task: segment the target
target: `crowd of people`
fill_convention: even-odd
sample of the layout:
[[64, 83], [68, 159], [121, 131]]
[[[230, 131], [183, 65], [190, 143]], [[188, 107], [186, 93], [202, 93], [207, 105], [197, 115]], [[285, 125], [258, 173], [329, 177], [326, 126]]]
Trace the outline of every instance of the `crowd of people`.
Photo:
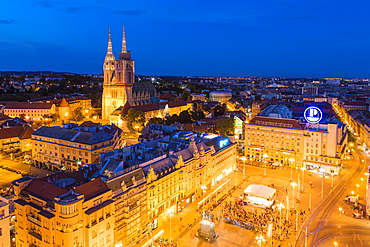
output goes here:
[[153, 241], [154, 242], [149, 245], [149, 247], [175, 247], [178, 245], [175, 243], [170, 243], [168, 239], [160, 238], [157, 239]]
[[271, 208], [267, 208], [262, 212], [258, 212], [256, 209], [252, 211], [247, 211], [242, 201], [236, 201], [232, 202], [226, 202], [223, 206], [222, 213], [226, 222], [234, 224], [241, 226], [252, 226], [250, 227], [244, 227], [255, 231], [267, 237], [268, 227], [271, 222], [273, 225], [273, 230], [272, 241], [274, 242], [274, 246], [280, 246], [291, 234], [295, 230], [293, 222], [295, 214], [299, 213], [300, 216], [303, 217], [305, 213], [303, 210], [298, 211], [293, 209], [289, 211], [288, 219], [286, 219], [285, 211], [281, 211], [276, 207]]

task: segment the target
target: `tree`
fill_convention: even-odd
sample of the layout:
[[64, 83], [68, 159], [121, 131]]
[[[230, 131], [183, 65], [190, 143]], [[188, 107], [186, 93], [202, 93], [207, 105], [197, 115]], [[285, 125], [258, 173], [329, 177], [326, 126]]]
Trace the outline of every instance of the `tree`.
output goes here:
[[196, 111], [192, 112], [192, 119], [196, 120], [200, 120], [205, 118], [205, 115], [203, 111], [201, 110]]
[[217, 105], [214, 109], [214, 115], [215, 117], [220, 116], [222, 116], [224, 114], [225, 110], [225, 108], [223, 106], [219, 105]]
[[175, 122], [179, 122], [179, 116], [176, 114], [172, 114], [174, 115], [168, 116], [166, 117], [165, 120], [166, 125], [171, 125], [175, 123]]
[[83, 110], [82, 107], [78, 107], [73, 110], [72, 110], [70, 118], [71, 122], [72, 121], [78, 122], [83, 120], [84, 118]]
[[181, 123], [188, 123], [192, 122], [192, 119], [190, 114], [188, 110], [183, 110], [185, 111], [180, 112], [178, 120]]
[[154, 124], [165, 124], [165, 120], [162, 118], [156, 117], [152, 117], [154, 118], [150, 118], [148, 121], [147, 125]]
[[235, 121], [233, 118], [223, 117], [216, 121], [216, 130], [221, 134], [219, 135], [225, 136], [230, 135], [234, 135], [235, 129]]
[[138, 110], [134, 108], [130, 108], [132, 109], [129, 109], [128, 114], [122, 116], [123, 120], [125, 120], [128, 128], [131, 133], [141, 133], [142, 130], [145, 126], [146, 122], [145, 113]]
[[24, 120], [25, 120], [25, 114], [22, 113], [22, 115], [21, 113], [19, 117]]

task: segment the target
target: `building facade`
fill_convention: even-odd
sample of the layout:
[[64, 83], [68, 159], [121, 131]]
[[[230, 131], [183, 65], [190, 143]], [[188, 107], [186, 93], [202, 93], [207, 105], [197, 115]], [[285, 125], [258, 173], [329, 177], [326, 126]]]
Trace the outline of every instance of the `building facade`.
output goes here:
[[51, 103], [26, 102], [9, 101], [4, 103], [5, 105], [4, 110], [4, 114], [14, 118], [16, 117], [21, 118], [32, 121], [42, 121], [46, 118], [56, 114], [56, 108], [55, 104]]
[[0, 247], [9, 247], [11, 246], [10, 237], [10, 222], [9, 205], [9, 201], [6, 199], [2, 197], [0, 197]]
[[277, 165], [281, 165], [305, 168], [311, 170], [319, 170], [326, 173], [338, 175], [341, 169], [341, 165], [347, 141], [346, 125], [339, 123], [333, 123], [312, 125], [299, 123], [296, 119], [288, 119], [264, 117], [257, 116], [250, 121], [246, 126], [245, 155], [249, 162], [262, 162], [273, 163]]
[[52, 247], [56, 246], [85, 247], [96, 247], [101, 246], [110, 247], [114, 247], [114, 212], [112, 196], [112, 192], [100, 178], [75, 187], [69, 187], [76, 181], [71, 178], [61, 178], [54, 180], [52, 176], [46, 181], [35, 179], [31, 179], [20, 192], [17, 196], [19, 198], [14, 201], [16, 221], [15, 226], [17, 247]]
[[99, 163], [99, 154], [102, 153], [111, 151], [116, 148], [121, 148], [124, 142], [122, 136], [122, 130], [114, 125], [105, 125], [95, 124], [91, 122], [85, 122], [79, 126], [72, 124], [65, 125], [61, 127], [54, 126], [54, 127], [43, 126], [37, 130], [32, 135], [32, 156], [37, 166], [45, 166], [50, 169], [55, 170], [69, 170], [67, 171], [77, 170], [82, 167], [92, 163]]
[[104, 76], [102, 102], [102, 119], [110, 119], [110, 115], [118, 108], [125, 105], [127, 101], [131, 106], [140, 105], [151, 103], [153, 99], [159, 98], [159, 96], [151, 82], [145, 81], [141, 81], [135, 82], [134, 67], [134, 62], [131, 58], [131, 53], [127, 50], [126, 43], [126, 36], [125, 29], [123, 29], [122, 46], [121, 52], [119, 54], [119, 59], [115, 59], [113, 52], [111, 34], [109, 29], [108, 36], [108, 49], [103, 66]]

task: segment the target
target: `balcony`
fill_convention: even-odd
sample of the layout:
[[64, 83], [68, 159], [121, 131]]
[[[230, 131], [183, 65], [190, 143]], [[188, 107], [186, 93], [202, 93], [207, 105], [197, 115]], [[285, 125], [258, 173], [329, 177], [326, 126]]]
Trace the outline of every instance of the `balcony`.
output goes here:
[[28, 215], [27, 216], [28, 220], [33, 223], [39, 226], [43, 226], [42, 225], [40, 218], [34, 216], [30, 214]]
[[41, 234], [39, 234], [31, 230], [31, 231], [28, 232], [30, 235], [40, 240], [41, 241], [42, 241], [42, 237]]

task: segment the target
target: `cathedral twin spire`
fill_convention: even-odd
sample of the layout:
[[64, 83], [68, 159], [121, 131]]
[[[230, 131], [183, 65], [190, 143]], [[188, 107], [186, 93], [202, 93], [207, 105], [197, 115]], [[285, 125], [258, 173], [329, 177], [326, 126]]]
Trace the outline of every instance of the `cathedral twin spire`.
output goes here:
[[[130, 60], [130, 52], [127, 51], [126, 38], [125, 26], [123, 24], [122, 39], [122, 46], [120, 54], [120, 59]], [[114, 61], [115, 59], [113, 52], [112, 44], [111, 31], [109, 26], [108, 31], [108, 45], [107, 52], [105, 60], [108, 61]]]

